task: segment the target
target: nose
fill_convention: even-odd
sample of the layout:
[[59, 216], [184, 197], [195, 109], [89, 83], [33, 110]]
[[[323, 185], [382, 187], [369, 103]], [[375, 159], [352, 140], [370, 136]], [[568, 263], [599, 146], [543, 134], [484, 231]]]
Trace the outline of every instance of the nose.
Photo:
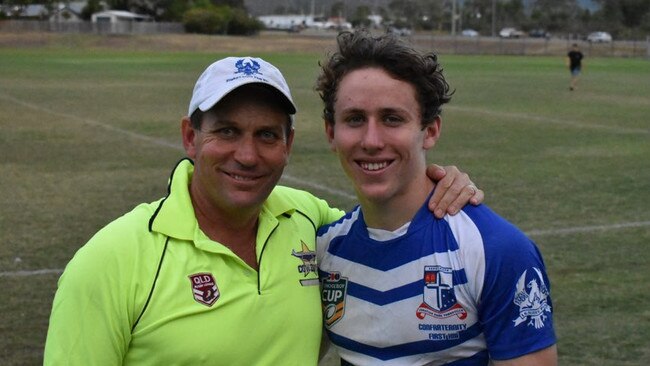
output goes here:
[[381, 126], [375, 119], [370, 119], [366, 125], [366, 128], [363, 135], [361, 143], [362, 148], [367, 151], [374, 151], [382, 149], [384, 145], [383, 134]]
[[259, 157], [258, 150], [255, 139], [251, 136], [247, 136], [238, 141], [235, 147], [234, 156], [235, 161], [245, 167], [251, 167], [257, 164], [258, 158]]

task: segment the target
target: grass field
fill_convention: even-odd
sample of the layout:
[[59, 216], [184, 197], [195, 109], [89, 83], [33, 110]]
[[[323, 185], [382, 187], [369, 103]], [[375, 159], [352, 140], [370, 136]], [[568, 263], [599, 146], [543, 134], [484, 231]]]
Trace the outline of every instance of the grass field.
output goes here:
[[[650, 259], [650, 214], [646, 206], [650, 201], [650, 61], [641, 59], [587, 58], [578, 91], [568, 91], [568, 72], [561, 57], [440, 56], [450, 83], [457, 90], [450, 105], [444, 110], [441, 142], [430, 155], [430, 161], [461, 166], [485, 192], [487, 204], [528, 233], [540, 246], [551, 278], [561, 365], [647, 365], [650, 361]], [[179, 135], [179, 120], [186, 112], [193, 84], [204, 67], [222, 55], [216, 37], [214, 47], [193, 52], [136, 47], [79, 47], [77, 43], [38, 47], [4, 46], [0, 49], [0, 264], [0, 365], [31, 365], [40, 364], [51, 303], [60, 269], [96, 230], [139, 203], [163, 197], [170, 168], [183, 156]], [[283, 183], [308, 189], [345, 209], [353, 207], [352, 191], [326, 146], [320, 116], [321, 107], [313, 88], [318, 63], [325, 51], [276, 52], [260, 46], [258, 54], [277, 65], [286, 74], [299, 108], [293, 156]], [[250, 55], [257, 48], [242, 44]]]

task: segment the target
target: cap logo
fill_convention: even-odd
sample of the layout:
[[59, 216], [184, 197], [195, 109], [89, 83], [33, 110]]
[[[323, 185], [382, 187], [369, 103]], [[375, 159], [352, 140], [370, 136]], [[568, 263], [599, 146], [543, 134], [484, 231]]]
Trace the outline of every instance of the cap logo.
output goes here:
[[260, 71], [259, 73], [260, 66], [258, 62], [254, 60], [247, 60], [249, 61], [245, 63], [246, 59], [239, 59], [235, 64], [237, 71], [235, 74], [242, 73], [248, 76], [251, 76], [255, 74], [259, 74], [261, 75]]

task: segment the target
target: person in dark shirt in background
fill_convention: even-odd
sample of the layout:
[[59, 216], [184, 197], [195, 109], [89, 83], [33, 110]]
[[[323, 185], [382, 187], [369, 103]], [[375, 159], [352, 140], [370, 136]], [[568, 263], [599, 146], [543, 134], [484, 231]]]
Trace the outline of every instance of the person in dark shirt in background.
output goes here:
[[570, 85], [569, 89], [572, 91], [576, 89], [579, 75], [580, 75], [582, 63], [584, 56], [580, 51], [578, 45], [574, 43], [571, 50], [567, 53], [568, 65], [570, 70], [571, 76]]

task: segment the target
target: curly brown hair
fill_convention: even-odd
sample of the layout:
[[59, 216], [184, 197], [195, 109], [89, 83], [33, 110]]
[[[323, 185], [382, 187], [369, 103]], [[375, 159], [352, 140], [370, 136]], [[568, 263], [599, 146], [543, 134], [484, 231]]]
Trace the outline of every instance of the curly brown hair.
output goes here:
[[435, 118], [440, 115], [442, 104], [449, 102], [453, 93], [443, 75], [435, 53], [422, 53], [406, 42], [392, 34], [386, 34], [376, 37], [363, 30], [352, 32], [342, 32], [337, 37], [338, 50], [323, 63], [318, 63], [321, 67], [321, 72], [317, 80], [316, 89], [324, 104], [323, 117], [327, 123], [334, 124], [334, 105], [339, 84], [342, 78], [352, 71], [368, 67], [378, 67], [384, 70], [397, 79], [410, 83], [415, 87], [421, 111], [423, 127], [433, 122]]

